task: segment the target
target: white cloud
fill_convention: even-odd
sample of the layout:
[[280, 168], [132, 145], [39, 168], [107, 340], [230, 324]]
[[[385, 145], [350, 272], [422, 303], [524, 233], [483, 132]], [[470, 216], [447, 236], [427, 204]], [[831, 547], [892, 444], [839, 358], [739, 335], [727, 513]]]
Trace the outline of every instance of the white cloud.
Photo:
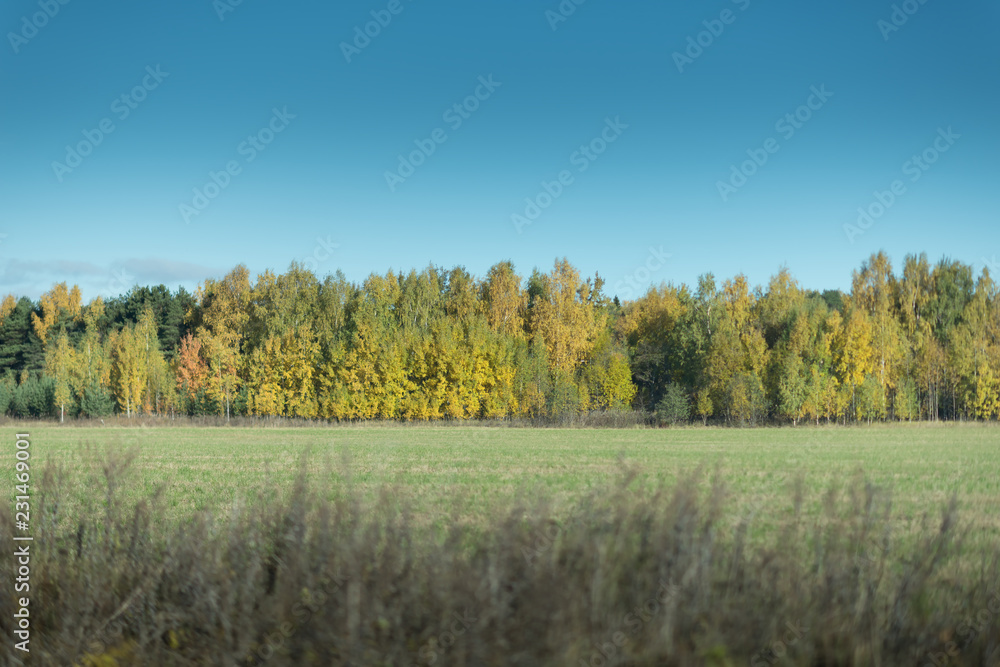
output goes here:
[[214, 268], [192, 263], [150, 257], [146, 258], [129, 258], [113, 261], [103, 266], [92, 262], [67, 260], [35, 261], [12, 259], [0, 262], [0, 294], [11, 293], [36, 299], [55, 284], [61, 282], [79, 285], [85, 302], [99, 295], [106, 298], [126, 292], [136, 285], [154, 285], [163, 284], [172, 290], [182, 285], [190, 291], [206, 278], [221, 276], [224, 272]]

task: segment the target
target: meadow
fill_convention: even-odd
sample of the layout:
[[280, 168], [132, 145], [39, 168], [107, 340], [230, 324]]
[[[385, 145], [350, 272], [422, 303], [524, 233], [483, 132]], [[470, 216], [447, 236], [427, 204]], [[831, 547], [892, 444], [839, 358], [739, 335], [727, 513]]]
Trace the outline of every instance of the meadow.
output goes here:
[[[860, 427], [607, 429], [412, 425], [197, 427], [147, 421], [134, 425], [8, 423], [8, 432], [30, 433], [32, 457], [32, 595], [35, 650], [25, 664], [121, 665], [270, 664], [720, 665], [985, 665], [1000, 659], [1000, 428], [982, 424], [929, 424]], [[0, 630], [9, 635], [10, 592], [0, 588]], [[15, 533], [10, 502], [0, 510], [0, 531]], [[4, 644], [0, 661], [13, 664], [26, 657]], [[0, 574], [13, 581], [13, 565], [3, 559]]]
[[848, 427], [703, 428], [699, 427], [656, 429], [507, 428], [492, 426], [356, 426], [279, 428], [125, 427], [90, 428], [23, 423], [32, 436], [35, 461], [61, 460], [80, 470], [86, 458], [98, 455], [107, 447], [136, 452], [134, 490], [148, 493], [162, 484], [173, 517], [182, 517], [199, 510], [223, 510], [237, 497], [256, 487], [285, 488], [291, 484], [303, 454], [308, 454], [310, 476], [334, 495], [348, 473], [356, 485], [374, 490], [389, 484], [420, 513], [453, 517], [459, 502], [464, 519], [473, 521], [497, 501], [528, 495], [544, 495], [567, 507], [593, 489], [611, 485], [628, 469], [641, 481], [670, 483], [700, 467], [720, 472], [734, 498], [728, 509], [737, 512], [744, 506], [760, 508], [757, 514], [762, 521], [790, 508], [792, 487], [798, 479], [814, 496], [859, 474], [893, 494], [895, 516], [904, 521], [937, 512], [957, 493], [961, 512], [983, 529], [1000, 532], [1000, 427], [978, 423], [901, 424]]

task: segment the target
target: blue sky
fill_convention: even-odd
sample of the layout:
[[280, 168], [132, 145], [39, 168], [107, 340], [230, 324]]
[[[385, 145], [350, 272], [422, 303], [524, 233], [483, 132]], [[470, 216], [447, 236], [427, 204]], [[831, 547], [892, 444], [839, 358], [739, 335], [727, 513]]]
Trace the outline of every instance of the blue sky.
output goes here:
[[[243, 262], [255, 273], [309, 258], [320, 276], [339, 268], [356, 281], [375, 271], [461, 264], [480, 276], [496, 261], [511, 259], [523, 274], [565, 255], [586, 275], [599, 270], [612, 293], [634, 297], [625, 285], [693, 281], [707, 270], [726, 278], [743, 271], [754, 284], [764, 283], [783, 264], [808, 288], [849, 288], [851, 270], [881, 248], [899, 265], [906, 253], [926, 251], [934, 261], [945, 254], [980, 267], [999, 256], [1000, 52], [998, 4], [984, 0], [884, 2], [801, 3], [788, 0], [721, 0], [700, 3], [558, 2], [375, 0], [342, 3], [205, 0], [178, 3], [11, 0], [0, 9], [0, 235], [0, 291], [36, 297], [58, 280], [80, 284], [87, 299], [141, 284], [193, 285]], [[859, 207], [875, 214], [858, 227]]]

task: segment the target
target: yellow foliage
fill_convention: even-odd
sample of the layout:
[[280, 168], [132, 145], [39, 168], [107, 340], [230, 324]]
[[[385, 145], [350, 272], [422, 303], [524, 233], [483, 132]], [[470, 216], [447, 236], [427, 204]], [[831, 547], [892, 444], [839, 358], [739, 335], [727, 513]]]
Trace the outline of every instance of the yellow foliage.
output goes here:
[[7, 294], [0, 303], [0, 324], [2, 324], [5, 318], [16, 308], [17, 300], [13, 294]]
[[590, 299], [590, 286], [579, 278], [579, 274], [566, 259], [556, 261], [552, 273], [543, 276], [543, 293], [534, 303], [531, 320], [531, 330], [542, 339], [548, 352], [551, 368], [571, 372], [583, 361], [591, 349], [596, 334], [605, 324]]
[[81, 314], [81, 294], [78, 286], [74, 285], [71, 289], [67, 289], [67, 284], [63, 282], [56, 285], [49, 291], [40, 296], [40, 306], [42, 310], [42, 318], [35, 313], [31, 314], [32, 324], [36, 334], [43, 343], [47, 342], [48, 333], [58, 320], [60, 315], [64, 313], [73, 319], [78, 319]]

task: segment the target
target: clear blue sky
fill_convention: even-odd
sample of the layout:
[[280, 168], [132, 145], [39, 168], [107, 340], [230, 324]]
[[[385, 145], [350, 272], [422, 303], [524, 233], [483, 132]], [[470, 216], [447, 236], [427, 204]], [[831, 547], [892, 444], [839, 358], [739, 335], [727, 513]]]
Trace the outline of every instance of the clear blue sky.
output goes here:
[[[587, 275], [599, 270], [613, 293], [622, 280], [692, 282], [706, 270], [724, 278], [742, 272], [758, 285], [784, 264], [808, 288], [849, 288], [850, 273], [871, 253], [884, 248], [898, 265], [908, 252], [926, 251], [934, 261], [945, 254], [980, 267], [1000, 252], [1000, 122], [1000, 6], [987, 0], [909, 2], [913, 15], [893, 14], [893, 2], [805, 3], [789, 0], [670, 3], [586, 1], [564, 18], [557, 2], [384, 0], [336, 3], [203, 0], [176, 3], [9, 0], [0, 11], [0, 235], [0, 290], [35, 297], [56, 281], [79, 282], [87, 299], [141, 284], [193, 285], [243, 262], [255, 273], [312, 256], [321, 275], [339, 268], [356, 281], [375, 271], [461, 264], [480, 276], [496, 261], [511, 259], [523, 275], [564, 255]], [[898, 179], [902, 194], [852, 242], [844, 228]], [[511, 222], [562, 172], [562, 191], [530, 226]], [[720, 195], [719, 183], [749, 157], [747, 150], [768, 158], [741, 187]], [[417, 141], [435, 149], [406, 179], [386, 181]], [[212, 173], [228, 184], [195, 215], [183, 214]], [[671, 257], [655, 272], [642, 269], [659, 248]], [[924, 169], [906, 163], [927, 149], [938, 160]], [[601, 155], [577, 153], [582, 144], [602, 148], [602, 134], [614, 140]], [[776, 122], [796, 112], [808, 119], [796, 128]], [[368, 43], [354, 32], [380, 17], [385, 26], [370, 25]], [[698, 34], [704, 45], [677, 62]], [[84, 157], [66, 156], [83, 141]], [[809, 97], [825, 86], [830, 98]]]

